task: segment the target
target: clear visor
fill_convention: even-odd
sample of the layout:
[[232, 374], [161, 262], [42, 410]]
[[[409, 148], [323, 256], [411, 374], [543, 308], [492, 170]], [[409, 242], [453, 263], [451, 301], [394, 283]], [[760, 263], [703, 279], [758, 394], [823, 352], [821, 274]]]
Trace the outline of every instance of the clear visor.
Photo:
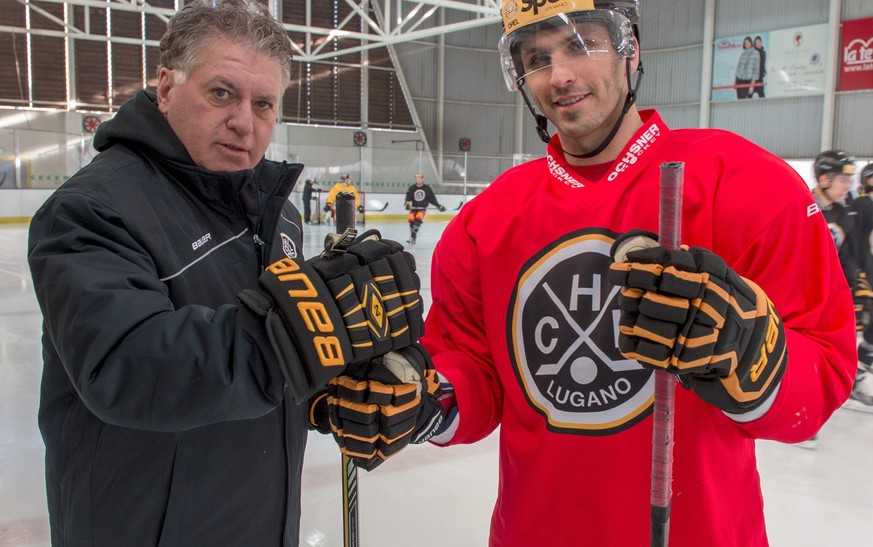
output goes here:
[[582, 61], [615, 59], [619, 56], [632, 57], [635, 53], [632, 25], [625, 16], [610, 10], [591, 10], [569, 14], [562, 14], [522, 28], [502, 37], [498, 46], [505, 82], [510, 91], [516, 91], [526, 79], [548, 77], [553, 67], [559, 64]]

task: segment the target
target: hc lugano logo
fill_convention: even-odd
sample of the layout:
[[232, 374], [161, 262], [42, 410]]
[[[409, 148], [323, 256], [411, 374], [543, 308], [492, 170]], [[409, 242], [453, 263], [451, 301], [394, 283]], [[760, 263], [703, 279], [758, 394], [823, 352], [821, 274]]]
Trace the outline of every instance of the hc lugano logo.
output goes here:
[[608, 282], [609, 250], [617, 234], [605, 230], [588, 229], [566, 235], [529, 260], [520, 273], [509, 307], [507, 330], [509, 351], [515, 373], [530, 404], [546, 419], [548, 429], [559, 432], [587, 435], [608, 435], [627, 429], [651, 413], [654, 390], [653, 372], [643, 369], [635, 360], [625, 359], [618, 350], [619, 288]]
[[417, 189], [413, 191], [413, 200], [418, 202], [423, 201], [424, 201], [426, 197], [426, 192], [422, 189]]

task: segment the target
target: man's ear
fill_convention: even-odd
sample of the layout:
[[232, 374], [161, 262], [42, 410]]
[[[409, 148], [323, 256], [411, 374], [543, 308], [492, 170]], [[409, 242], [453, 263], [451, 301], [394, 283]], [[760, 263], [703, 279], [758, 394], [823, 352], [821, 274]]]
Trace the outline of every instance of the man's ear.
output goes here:
[[175, 75], [173, 70], [163, 67], [159, 70], [156, 92], [158, 109], [164, 114], [166, 113], [170, 93], [175, 86]]
[[631, 72], [634, 73], [639, 69], [640, 59], [640, 45], [636, 37], [634, 35], [634, 49], [635, 53], [631, 60]]

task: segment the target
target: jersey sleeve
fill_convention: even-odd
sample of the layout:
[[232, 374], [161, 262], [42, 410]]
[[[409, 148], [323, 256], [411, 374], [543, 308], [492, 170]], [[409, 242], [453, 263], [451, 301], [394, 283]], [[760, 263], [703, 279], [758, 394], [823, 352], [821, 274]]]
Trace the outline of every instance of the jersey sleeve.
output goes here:
[[426, 192], [427, 198], [429, 203], [439, 208], [439, 204], [435, 194], [433, 190], [430, 186], [426, 186]]
[[857, 362], [852, 298], [825, 221], [810, 197], [799, 193], [769, 222], [754, 242], [734, 263], [735, 270], [743, 276], [753, 280], [765, 291], [780, 315], [786, 329], [787, 351], [786, 369], [773, 405], [762, 418], [740, 425], [753, 437], [789, 442], [799, 442], [812, 437], [831, 415], [848, 398]]
[[454, 386], [459, 419], [458, 429], [449, 444], [471, 443], [487, 437], [498, 425], [503, 405], [503, 389], [493, 364], [493, 359], [485, 331], [485, 321], [477, 255], [472, 241], [463, 229], [461, 219], [455, 219], [447, 227], [435, 249], [431, 269], [431, 284], [433, 300], [427, 316], [425, 334], [421, 341], [431, 355], [436, 369]]

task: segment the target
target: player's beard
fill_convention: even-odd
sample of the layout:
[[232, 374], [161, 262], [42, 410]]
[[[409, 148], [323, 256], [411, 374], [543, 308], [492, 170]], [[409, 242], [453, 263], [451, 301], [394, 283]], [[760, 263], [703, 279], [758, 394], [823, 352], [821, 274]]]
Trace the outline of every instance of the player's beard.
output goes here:
[[602, 81], [600, 86], [588, 83], [582, 85], [553, 91], [553, 97], [570, 95], [574, 93], [588, 93], [585, 108], [562, 111], [553, 107], [553, 100], [551, 96], [544, 110], [540, 101], [541, 109], [555, 127], [561, 139], [562, 147], [570, 153], [586, 153], [596, 148], [605, 139], [620, 116], [627, 92], [624, 60], [618, 59], [612, 63], [612, 69]]

